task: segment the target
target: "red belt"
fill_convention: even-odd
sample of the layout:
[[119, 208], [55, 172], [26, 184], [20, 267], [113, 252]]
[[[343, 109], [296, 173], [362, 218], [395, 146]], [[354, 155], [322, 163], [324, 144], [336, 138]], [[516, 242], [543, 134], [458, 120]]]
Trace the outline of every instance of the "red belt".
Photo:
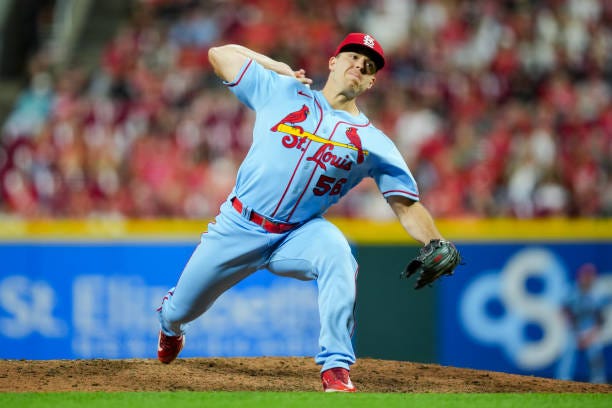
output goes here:
[[[298, 224], [283, 223], [275, 222], [270, 220], [259, 214], [254, 211], [250, 211], [250, 214], [246, 214], [248, 220], [260, 226], [267, 231], [271, 233], [283, 233], [295, 228]], [[236, 196], [232, 200], [232, 205], [236, 211], [242, 215], [244, 206]]]

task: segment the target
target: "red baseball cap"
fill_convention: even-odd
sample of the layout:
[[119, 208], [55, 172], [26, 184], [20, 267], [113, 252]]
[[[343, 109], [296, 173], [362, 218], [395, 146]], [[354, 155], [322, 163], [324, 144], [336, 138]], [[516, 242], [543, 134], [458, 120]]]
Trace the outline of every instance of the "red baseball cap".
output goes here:
[[349, 33], [339, 45], [336, 50], [334, 56], [337, 56], [340, 52], [351, 51], [365, 54], [375, 62], [378, 71], [385, 65], [384, 52], [379, 42], [371, 35], [363, 33]]

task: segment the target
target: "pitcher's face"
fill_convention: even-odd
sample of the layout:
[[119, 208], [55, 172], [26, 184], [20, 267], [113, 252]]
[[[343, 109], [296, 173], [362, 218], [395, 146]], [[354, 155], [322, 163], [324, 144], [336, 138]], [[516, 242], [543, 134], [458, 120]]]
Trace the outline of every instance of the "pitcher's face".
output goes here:
[[337, 56], [330, 58], [329, 64], [330, 74], [335, 82], [339, 87], [348, 91], [355, 96], [356, 96], [371, 88], [375, 82], [376, 65], [370, 58], [362, 54], [354, 52], [340, 52]]

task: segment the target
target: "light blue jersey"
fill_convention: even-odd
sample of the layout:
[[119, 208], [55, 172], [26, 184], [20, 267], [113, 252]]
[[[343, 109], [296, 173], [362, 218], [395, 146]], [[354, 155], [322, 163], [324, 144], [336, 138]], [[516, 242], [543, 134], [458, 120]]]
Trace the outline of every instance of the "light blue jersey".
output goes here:
[[266, 268], [274, 274], [305, 280], [317, 280], [321, 329], [319, 342], [320, 351], [314, 359], [324, 370], [336, 367], [348, 368], [356, 361], [351, 341], [355, 325], [354, 315], [358, 267], [346, 238], [334, 225], [321, 216], [364, 177], [373, 177], [384, 197], [399, 195], [418, 201], [418, 188], [400, 153], [390, 139], [372, 125], [364, 114], [353, 116], [344, 111], [333, 109], [320, 92], [314, 91], [293, 78], [279, 75], [264, 68], [254, 61], [248, 59], [233, 82], [225, 84], [242, 102], [256, 112], [252, 146], [238, 172], [235, 186], [185, 267], [175, 288], [171, 289], [159, 309], [160, 329], [170, 337], [187, 332], [188, 323], [205, 313], [221, 294], [252, 273]]
[[256, 112], [252, 146], [239, 170], [235, 187], [232, 193], [254, 210], [273, 219], [290, 223], [303, 222], [322, 214], [365, 177], [373, 177], [383, 195], [401, 195], [418, 201], [418, 191], [416, 183], [401, 155], [391, 140], [373, 125], [362, 112], [356, 117], [344, 111], [333, 109], [320, 92], [312, 90], [295, 79], [265, 69], [250, 59], [242, 69], [236, 80], [227, 85], [243, 103]]

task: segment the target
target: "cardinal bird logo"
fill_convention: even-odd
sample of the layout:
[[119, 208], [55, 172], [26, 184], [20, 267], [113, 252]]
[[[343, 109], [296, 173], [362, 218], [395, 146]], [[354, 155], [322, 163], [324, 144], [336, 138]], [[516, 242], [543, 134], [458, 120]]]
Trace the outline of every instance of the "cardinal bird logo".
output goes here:
[[301, 109], [297, 111], [290, 113], [274, 126], [271, 129], [271, 131], [276, 132], [280, 124], [288, 124], [292, 125], [296, 128], [300, 129], [301, 132], [303, 132], [303, 128], [299, 126], [295, 126], [295, 124], [299, 123], [304, 121], [310, 113], [309, 108], [304, 104]]
[[357, 149], [358, 155], [357, 160], [357, 164], [363, 163], [364, 159], [364, 152], [362, 146], [361, 140], [359, 136], [355, 127], [348, 127], [345, 133], [351, 144]]

